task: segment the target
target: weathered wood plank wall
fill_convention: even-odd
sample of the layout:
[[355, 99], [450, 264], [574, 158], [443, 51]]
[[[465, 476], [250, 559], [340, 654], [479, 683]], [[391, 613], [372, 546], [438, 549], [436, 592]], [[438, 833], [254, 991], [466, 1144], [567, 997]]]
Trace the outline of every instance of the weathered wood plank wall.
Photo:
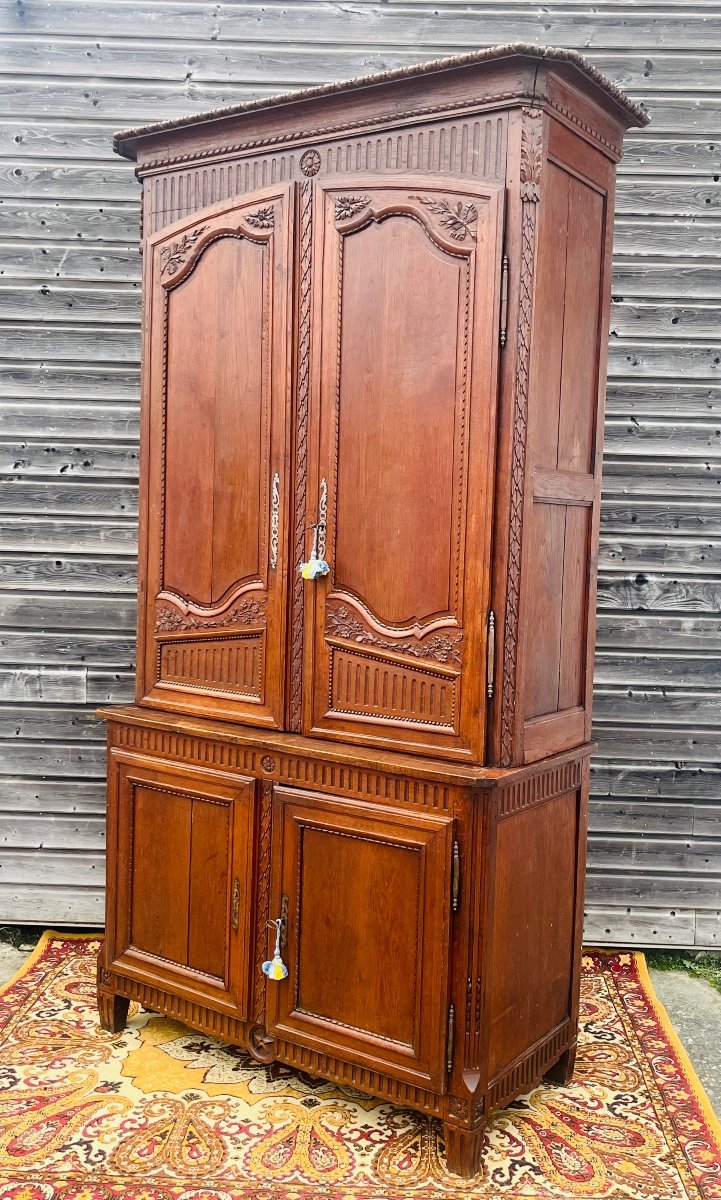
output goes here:
[[0, 7], [0, 358], [3, 368], [0, 390], [0, 646], [3, 668], [0, 684], [0, 920], [93, 923], [101, 920], [104, 792], [102, 731], [92, 715], [96, 703], [130, 698], [134, 642], [138, 362], [137, 186], [130, 165], [110, 156], [113, 129], [500, 42], [519, 40], [576, 47], [652, 110], [652, 125], [630, 137], [619, 186], [609, 387], [596, 704], [599, 751], [595, 761], [587, 929], [590, 941], [721, 946], [720, 626], [721, 466], [721, 320], [721, 0], [474, 0], [296, 0], [225, 4], [178, 0], [2, 0]]

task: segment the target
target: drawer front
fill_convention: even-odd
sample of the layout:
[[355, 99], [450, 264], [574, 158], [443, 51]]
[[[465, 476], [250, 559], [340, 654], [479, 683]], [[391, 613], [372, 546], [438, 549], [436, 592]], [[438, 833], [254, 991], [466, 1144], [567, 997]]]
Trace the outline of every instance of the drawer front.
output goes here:
[[285, 915], [282, 955], [289, 971], [287, 980], [267, 982], [268, 1025], [275, 1035], [439, 1091], [445, 1089], [452, 818], [393, 810], [279, 786], [274, 790], [271, 916]]
[[137, 980], [171, 990], [201, 1004], [210, 1004], [244, 1020], [248, 1014], [250, 985], [255, 805], [255, 782], [111, 751], [109, 765], [108, 967]]

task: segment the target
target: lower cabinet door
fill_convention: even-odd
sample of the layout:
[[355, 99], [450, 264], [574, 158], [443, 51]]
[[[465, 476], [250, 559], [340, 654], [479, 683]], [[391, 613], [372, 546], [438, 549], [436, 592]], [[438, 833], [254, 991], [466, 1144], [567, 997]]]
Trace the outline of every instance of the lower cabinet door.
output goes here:
[[114, 929], [108, 926], [111, 965], [139, 981], [175, 992], [196, 1003], [214, 1006], [242, 1020], [247, 1017], [249, 1000], [255, 781], [176, 765], [168, 765], [113, 751], [109, 762], [109, 885], [116, 888], [115, 900], [109, 895], [108, 912], [114, 915]]
[[283, 917], [282, 956], [289, 974], [283, 981], [267, 980], [269, 1027], [276, 1036], [440, 1092], [445, 1089], [448, 1004], [448, 971], [452, 818], [393, 810], [279, 786], [274, 790], [271, 918]]

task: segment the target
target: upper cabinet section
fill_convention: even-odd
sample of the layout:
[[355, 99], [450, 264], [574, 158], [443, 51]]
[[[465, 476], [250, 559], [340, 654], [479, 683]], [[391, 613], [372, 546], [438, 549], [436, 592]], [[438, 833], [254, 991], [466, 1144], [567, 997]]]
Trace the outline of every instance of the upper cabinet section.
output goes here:
[[179, 226], [151, 241], [147, 262], [145, 366], [146, 593], [141, 632], [144, 643], [140, 693], [165, 707], [200, 710], [280, 727], [284, 704], [283, 668], [287, 571], [287, 432], [290, 408], [288, 363], [292, 277], [292, 194], [288, 187], [260, 192], [242, 202], [206, 210], [202, 219]]
[[489, 566], [503, 199], [501, 188], [409, 177], [389, 181], [360, 176], [352, 191], [341, 185], [316, 186], [313, 257], [313, 339], [308, 526], [318, 523], [330, 573], [307, 585], [309, 616], [303, 679], [306, 704], [304, 731], [402, 745], [481, 753], [483, 730], [480, 716]]

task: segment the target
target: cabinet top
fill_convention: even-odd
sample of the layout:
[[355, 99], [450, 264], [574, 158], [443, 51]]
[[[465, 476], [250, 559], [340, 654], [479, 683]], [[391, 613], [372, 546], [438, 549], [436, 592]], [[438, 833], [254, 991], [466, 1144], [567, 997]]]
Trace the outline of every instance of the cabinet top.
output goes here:
[[[276, 95], [185, 117], [122, 130], [113, 135], [113, 148], [120, 156], [137, 159], [139, 149], [160, 153], [191, 133], [201, 134], [201, 127], [210, 123], [223, 123], [252, 114], [259, 119], [270, 111], [300, 106], [307, 108], [316, 101], [331, 97], [356, 103], [360, 90], [378, 89], [378, 93], [387, 86], [421, 78], [427, 83], [457, 82], [459, 75], [465, 75], [478, 88], [504, 60], [524, 60], [535, 69], [532, 94], [521, 83], [505, 92], [502, 98], [506, 105], [544, 100], [542, 93], [536, 94], [538, 70], [542, 63], [571, 76], [578, 87], [611, 111], [621, 128], [646, 125], [649, 119], [644, 108], [630, 99], [620, 88], [600, 72], [576, 50], [515, 43], [420, 63], [345, 81], [327, 83], [316, 87]], [[495, 98], [486, 95], [481, 87], [477, 94], [479, 106]]]

